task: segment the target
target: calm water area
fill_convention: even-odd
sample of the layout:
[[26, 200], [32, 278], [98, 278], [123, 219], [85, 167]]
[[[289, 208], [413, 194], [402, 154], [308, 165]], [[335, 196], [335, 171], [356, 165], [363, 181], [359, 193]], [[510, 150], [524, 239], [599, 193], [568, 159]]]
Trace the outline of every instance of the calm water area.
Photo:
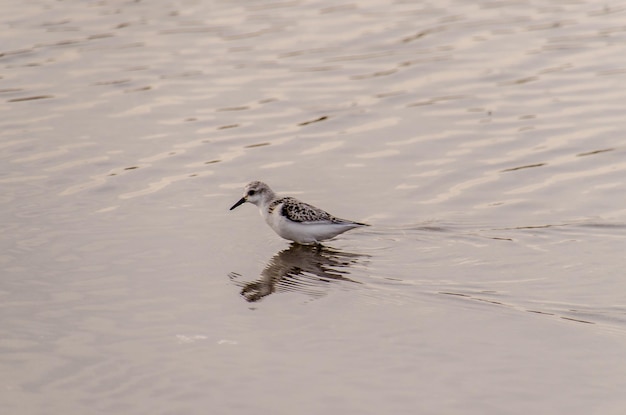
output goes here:
[[[581, 414], [623, 415], [626, 403], [626, 1], [424, 1], [234, 0], [94, 1], [1, 1], [0, 11], [0, 415], [179, 414]], [[264, 180], [277, 192], [298, 197], [338, 216], [372, 225], [340, 235], [320, 248], [292, 244], [275, 235], [250, 203], [229, 212], [250, 180]]]

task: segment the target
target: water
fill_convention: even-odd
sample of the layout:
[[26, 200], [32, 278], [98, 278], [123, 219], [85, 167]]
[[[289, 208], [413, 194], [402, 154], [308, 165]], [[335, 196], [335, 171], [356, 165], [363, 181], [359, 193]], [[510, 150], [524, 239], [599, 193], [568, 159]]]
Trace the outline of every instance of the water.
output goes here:
[[[0, 58], [0, 164], [2, 249], [0, 259], [0, 410], [3, 414], [180, 413], [304, 413], [622, 414], [625, 409], [626, 285], [623, 280], [626, 242], [624, 104], [626, 4], [599, 5], [593, 2], [371, 2], [352, 3], [312, 2], [58, 2], [2, 3]], [[250, 204], [229, 213], [247, 181], [265, 180], [277, 191], [294, 195], [340, 216], [373, 224], [370, 228], [348, 232], [321, 249], [293, 246], [273, 234]]]

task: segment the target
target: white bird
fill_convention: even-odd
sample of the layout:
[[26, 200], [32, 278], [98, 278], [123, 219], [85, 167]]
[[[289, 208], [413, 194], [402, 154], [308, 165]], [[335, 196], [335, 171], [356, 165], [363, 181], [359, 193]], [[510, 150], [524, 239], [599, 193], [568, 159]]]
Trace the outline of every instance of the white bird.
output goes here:
[[292, 197], [278, 197], [267, 184], [259, 181], [253, 181], [245, 186], [243, 197], [229, 209], [232, 210], [246, 202], [252, 203], [258, 207], [267, 224], [281, 237], [302, 244], [319, 243], [324, 240], [330, 239], [351, 229], [369, 225], [335, 217], [323, 210]]

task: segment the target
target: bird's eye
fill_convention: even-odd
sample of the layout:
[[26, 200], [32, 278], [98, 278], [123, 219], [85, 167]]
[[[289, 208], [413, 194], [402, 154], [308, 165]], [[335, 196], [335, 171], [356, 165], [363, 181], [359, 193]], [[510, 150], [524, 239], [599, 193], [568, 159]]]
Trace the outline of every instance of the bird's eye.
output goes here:
[[249, 196], [253, 196], [255, 194], [255, 190], [249, 190], [247, 194]]

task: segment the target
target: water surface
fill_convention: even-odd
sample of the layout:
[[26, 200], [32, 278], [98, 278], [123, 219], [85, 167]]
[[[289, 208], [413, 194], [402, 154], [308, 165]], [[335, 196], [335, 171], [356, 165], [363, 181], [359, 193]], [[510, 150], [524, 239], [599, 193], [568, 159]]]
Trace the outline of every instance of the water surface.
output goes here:
[[[626, 322], [625, 290], [626, 186], [624, 4], [450, 1], [437, 3], [364, 1], [359, 3], [238, 1], [100, 2], [61, 3], [44, 0], [2, 5], [0, 60], [0, 165], [2, 250], [0, 260], [0, 411], [4, 414], [176, 413], [431, 414], [624, 413]], [[319, 248], [295, 246], [273, 234], [250, 204], [229, 212], [246, 182], [256, 179], [345, 218], [371, 223], [372, 227], [347, 233]]]

